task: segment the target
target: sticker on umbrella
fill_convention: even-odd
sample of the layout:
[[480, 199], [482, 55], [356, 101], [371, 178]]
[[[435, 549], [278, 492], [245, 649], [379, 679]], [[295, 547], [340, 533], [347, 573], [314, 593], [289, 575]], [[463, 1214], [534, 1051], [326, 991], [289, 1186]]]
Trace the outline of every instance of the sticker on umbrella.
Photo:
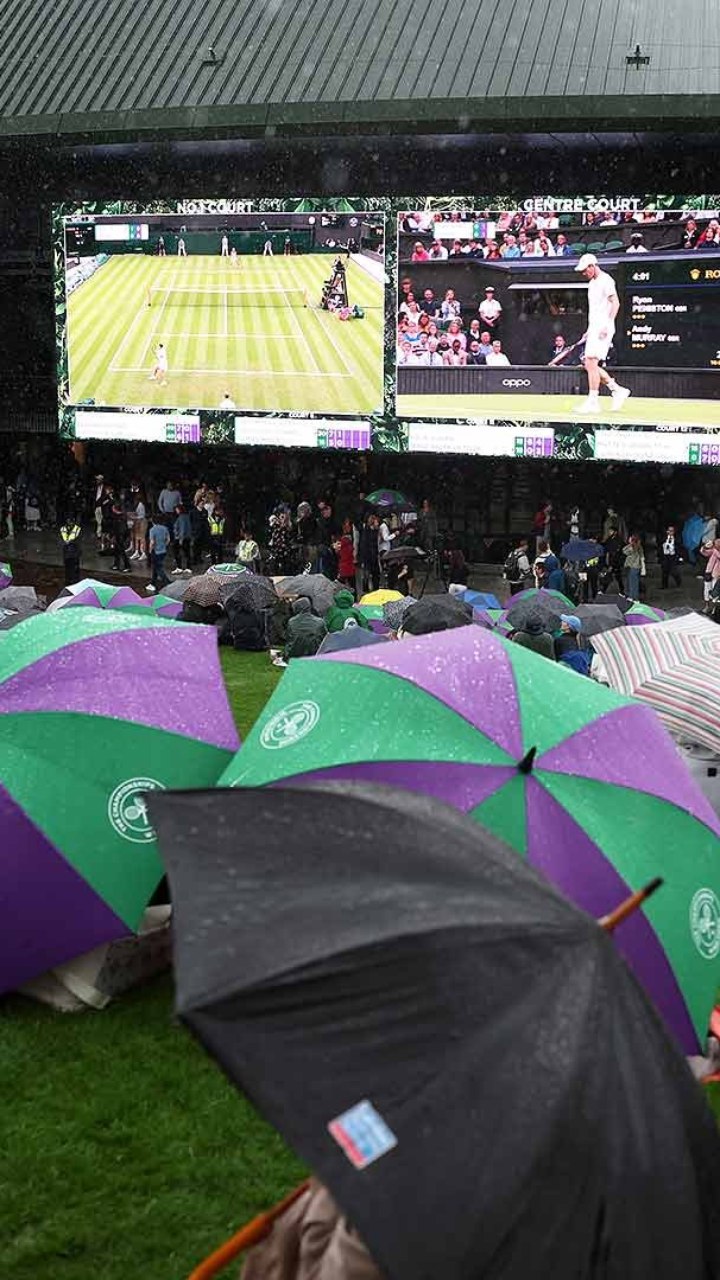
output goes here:
[[362, 1170], [397, 1146], [397, 1138], [370, 1101], [363, 1100], [329, 1123], [328, 1130], [355, 1168]]

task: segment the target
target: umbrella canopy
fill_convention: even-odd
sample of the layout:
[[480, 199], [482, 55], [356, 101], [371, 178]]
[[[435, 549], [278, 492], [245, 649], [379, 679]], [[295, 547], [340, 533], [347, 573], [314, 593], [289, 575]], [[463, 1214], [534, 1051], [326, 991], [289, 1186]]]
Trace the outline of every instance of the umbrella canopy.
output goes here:
[[213, 784], [230, 759], [238, 740], [220, 673], [215, 632], [154, 617], [86, 609], [69, 609], [28, 619], [3, 639], [0, 652], [0, 991], [11, 989], [56, 964], [135, 929], [162, 874], [153, 830], [147, 819], [143, 795], [152, 789]]
[[717, 951], [720, 955], [720, 822], [688, 773], [667, 733], [650, 710], [484, 630], [473, 625], [446, 633], [290, 665], [221, 783], [238, 786], [345, 779], [399, 786], [445, 800], [503, 838], [546, 875], [572, 900], [597, 917], [658, 874], [669, 886], [624, 925], [620, 942], [625, 954], [687, 1052], [695, 1052], [704, 1036], [717, 985], [717, 973], [687, 924], [706, 893], [718, 909]]
[[667, 669], [643, 683], [635, 691], [634, 696], [653, 707], [668, 730], [688, 741], [701, 744], [715, 753], [720, 753], [720, 650], [716, 648], [711, 652], [706, 651], [685, 659], [680, 663]]
[[387, 636], [370, 631], [358, 626], [352, 626], [338, 631], [329, 633], [323, 640], [318, 651], [319, 654], [324, 654], [344, 651], [387, 642]]
[[222, 579], [220, 575], [203, 574], [190, 578], [186, 585], [186, 589], [183, 596], [183, 603], [193, 603], [202, 607], [207, 608], [220, 605], [222, 601]]
[[616, 605], [607, 605], [599, 602], [594, 604], [581, 604], [574, 608], [574, 613], [583, 621], [582, 633], [584, 637], [589, 638], [625, 625], [625, 616]]
[[162, 589], [162, 593], [164, 597], [180, 601], [184, 599], [188, 587], [192, 579], [184, 578], [179, 578], [167, 584]]
[[388, 601], [382, 605], [382, 615], [384, 620], [390, 629], [396, 631], [401, 627], [404, 614], [409, 607], [416, 603], [416, 597], [409, 595], [396, 600]]
[[390, 602], [404, 599], [401, 592], [384, 588], [383, 588], [364, 594], [359, 601], [359, 605], [377, 605], [382, 606]]
[[543, 624], [544, 629], [551, 632], [557, 630], [560, 625], [560, 613], [565, 611], [558, 607], [558, 603], [549, 592], [539, 592], [527, 597], [506, 611], [505, 618], [512, 630], [524, 630], [529, 620], [540, 620]]
[[222, 792], [149, 797], [173, 893], [177, 1011], [223, 1068], [320, 1177], [354, 1223], [386, 1280], [474, 1280], [488, 1276], [676, 1280], [706, 1280], [720, 1268], [720, 1144], [712, 1116], [691, 1074], [602, 928], [562, 899], [498, 840], [433, 800], [374, 788]]
[[542, 588], [526, 588], [510, 596], [506, 603], [504, 614], [507, 615], [508, 611], [516, 605], [531, 599], [553, 600], [556, 613], [574, 610], [574, 606], [569, 597], [554, 589]]
[[467, 626], [473, 622], [473, 612], [470, 606], [448, 594], [442, 595], [424, 596], [408, 608], [403, 615], [402, 628], [404, 633], [416, 636]]
[[459, 598], [470, 604], [474, 608], [485, 610], [490, 609], [501, 609], [501, 604], [495, 595], [491, 593], [486, 593], [468, 589], [463, 592]]
[[23, 612], [7, 610], [0, 608], [0, 631], [6, 631], [12, 629], [32, 616], [36, 616], [44, 611], [39, 608], [30, 612]]
[[0, 561], [0, 589], [7, 587], [13, 582], [13, 574], [10, 564], [7, 562]]
[[627, 613], [632, 607], [635, 602], [629, 597], [620, 594], [606, 593], [599, 591], [596, 597], [596, 603], [606, 605], [616, 605], [623, 614]]
[[365, 501], [370, 505], [382, 508], [402, 507], [408, 505], [408, 500], [404, 494], [399, 491], [391, 489], [381, 488], [372, 492], [366, 496]]
[[146, 602], [150, 611], [160, 617], [175, 619], [179, 618], [183, 608], [182, 600], [174, 599], [164, 594], [156, 594]]
[[572, 539], [562, 546], [560, 553], [562, 558], [572, 562], [585, 562], [595, 560], [605, 555], [604, 547], [594, 539]]
[[625, 614], [627, 624], [633, 625], [633, 620], [641, 617], [653, 622], [661, 621], [665, 619], [665, 613], [661, 608], [643, 603], [635, 600]]
[[226, 578], [236, 578], [253, 572], [248, 565], [236, 562], [228, 562], [209, 566], [207, 574], [214, 574]]
[[382, 562], [384, 566], [407, 563], [408, 564], [416, 563], [426, 559], [426, 552], [421, 548], [415, 546], [403, 545], [392, 547], [387, 551], [382, 554]]
[[85, 606], [103, 609], [147, 609], [149, 601], [142, 597], [130, 587], [125, 585], [119, 586], [92, 579], [85, 579], [80, 582], [64, 588], [54, 603], [56, 607]]
[[0, 591], [0, 608], [28, 614], [42, 609], [43, 606], [35, 588], [31, 586], [9, 586]]
[[344, 589], [341, 584], [330, 580], [322, 574], [303, 574], [283, 579], [275, 584], [278, 594], [284, 596], [293, 595], [304, 596], [310, 599], [313, 610], [319, 616], [323, 616], [334, 603], [336, 593]]
[[708, 620], [700, 619], [697, 633], [672, 622], [668, 622], [642, 628], [628, 628], [595, 638], [593, 646], [602, 658], [610, 685], [622, 693], [632, 694], [647, 681], [682, 662], [705, 651], [720, 655], [720, 629]]
[[242, 579], [228, 582], [223, 584], [223, 597], [226, 607], [231, 599], [236, 608], [248, 610], [257, 610], [273, 605], [278, 599], [278, 595], [272, 581], [268, 578], [261, 575], [248, 574]]

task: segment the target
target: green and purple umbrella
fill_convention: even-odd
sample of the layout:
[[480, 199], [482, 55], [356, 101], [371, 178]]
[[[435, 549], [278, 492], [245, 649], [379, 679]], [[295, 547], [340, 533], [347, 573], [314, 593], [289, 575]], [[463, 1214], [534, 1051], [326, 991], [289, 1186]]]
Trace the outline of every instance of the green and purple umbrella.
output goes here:
[[11, 567], [9, 563], [0, 561], [0, 589], [7, 587], [13, 582], [13, 575]]
[[250, 786], [350, 779], [393, 786], [435, 796], [464, 812], [512, 845], [579, 906], [598, 918], [657, 875], [664, 877], [666, 886], [624, 924], [617, 934], [619, 945], [687, 1053], [696, 1051], [704, 1036], [720, 973], [720, 824], [654, 714], [646, 708], [474, 625], [432, 636], [291, 663], [243, 747], [221, 779], [221, 785]]
[[554, 610], [559, 613], [573, 610], [574, 605], [572, 601], [564, 594], [554, 589], [544, 588], [525, 588], [509, 597], [502, 612], [506, 615], [515, 605], [537, 598], [554, 601]]
[[402, 492], [386, 488], [381, 488], [371, 492], [366, 497], [364, 501], [370, 505], [382, 508], [389, 509], [393, 507], [403, 507], [409, 505], [408, 500]]
[[125, 610], [131, 609], [141, 611], [147, 610], [150, 602], [142, 597], [128, 585], [120, 586], [93, 579], [86, 579], [65, 588], [54, 603], [54, 609], [66, 608], [74, 606], [84, 606], [108, 610], [120, 609]]
[[0, 652], [0, 991], [8, 990], [75, 955], [135, 930], [162, 873], [154, 832], [147, 819], [144, 794], [152, 790], [214, 785], [239, 743], [222, 681], [214, 630], [153, 617], [88, 609], [69, 609], [28, 619], [4, 637]]
[[157, 594], [142, 602], [148, 607], [150, 612], [160, 617], [175, 619], [179, 618], [183, 608], [183, 604], [182, 600], [176, 600], [164, 594]]

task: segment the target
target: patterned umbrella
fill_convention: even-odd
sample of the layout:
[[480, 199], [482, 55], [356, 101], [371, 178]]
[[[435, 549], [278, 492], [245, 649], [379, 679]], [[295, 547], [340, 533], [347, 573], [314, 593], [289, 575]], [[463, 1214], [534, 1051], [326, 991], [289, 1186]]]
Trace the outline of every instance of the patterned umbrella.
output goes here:
[[[402, 623], [402, 619], [405, 612], [412, 604], [416, 603], [416, 597], [409, 595], [398, 600], [388, 601], [381, 606], [381, 615], [391, 630], [398, 631]], [[369, 608], [374, 608], [377, 606], [366, 606]]]
[[400, 507], [409, 505], [406, 496], [399, 491], [390, 489], [380, 488], [367, 495], [365, 501], [370, 505], [388, 509], [394, 507]]
[[282, 781], [350, 779], [398, 786], [436, 796], [464, 812], [507, 841], [585, 910], [599, 917], [652, 878], [660, 874], [667, 884], [616, 932], [618, 943], [686, 1051], [695, 1053], [704, 1036], [717, 985], [717, 957], [720, 952], [720, 824], [655, 716], [647, 709], [473, 625], [437, 635], [291, 664], [243, 747], [221, 779], [222, 784], [252, 786]]
[[9, 563], [0, 561], [0, 589], [7, 587], [13, 582], [13, 575], [11, 567]]
[[237, 609], [262, 609], [277, 603], [278, 595], [271, 579], [261, 575], [249, 574], [243, 578], [223, 582], [222, 589], [223, 599], [227, 607], [231, 599]]
[[243, 575], [252, 573], [252, 571], [247, 565], [233, 562], [231, 563], [224, 563], [210, 566], [207, 571], [210, 574], [215, 574], [226, 578], [239, 577]]
[[685, 618], [642, 628], [620, 629], [593, 638], [593, 647], [602, 659], [611, 687], [625, 694], [632, 694], [647, 681], [705, 651], [720, 653], [720, 629], [707, 619], [698, 618], [697, 631], [677, 624], [686, 622]]
[[148, 606], [150, 611], [160, 617], [175, 619], [179, 618], [183, 608], [183, 602], [172, 598], [164, 594], [156, 594], [147, 601]]
[[146, 610], [150, 603], [127, 585], [119, 586], [92, 579], [85, 579], [80, 582], [65, 588], [56, 602], [58, 607], [87, 606], [103, 609], [126, 609]]
[[193, 603], [206, 608], [222, 604], [222, 579], [220, 575], [203, 574], [190, 578], [182, 602]]
[[720, 753], [720, 649], [716, 648], [711, 652], [703, 652], [687, 658], [645, 682], [635, 689], [634, 696], [652, 707], [669, 730], [685, 740], [703, 745], [715, 753]]
[[554, 589], [542, 588], [526, 588], [509, 597], [505, 606], [504, 614], [507, 615], [508, 611], [517, 604], [530, 599], [539, 597], [545, 599], [551, 599], [555, 601], [555, 612], [565, 612], [574, 608], [573, 602], [564, 594]]
[[73, 609], [31, 618], [5, 636], [0, 651], [0, 851], [3, 869], [0, 896], [0, 991], [8, 990], [75, 955], [135, 930], [162, 873], [153, 831], [147, 819], [143, 794], [154, 789], [213, 785], [239, 745], [220, 672], [214, 630], [171, 623], [161, 618], [87, 609]]

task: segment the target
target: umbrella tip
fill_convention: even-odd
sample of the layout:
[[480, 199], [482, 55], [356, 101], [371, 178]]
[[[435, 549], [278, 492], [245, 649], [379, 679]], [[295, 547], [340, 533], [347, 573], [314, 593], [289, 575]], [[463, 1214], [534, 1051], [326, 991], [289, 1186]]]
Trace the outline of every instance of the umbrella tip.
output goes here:
[[520, 773], [527, 775], [531, 773], [533, 768], [534, 760], [537, 750], [536, 746], [533, 746], [518, 764], [517, 768]]

